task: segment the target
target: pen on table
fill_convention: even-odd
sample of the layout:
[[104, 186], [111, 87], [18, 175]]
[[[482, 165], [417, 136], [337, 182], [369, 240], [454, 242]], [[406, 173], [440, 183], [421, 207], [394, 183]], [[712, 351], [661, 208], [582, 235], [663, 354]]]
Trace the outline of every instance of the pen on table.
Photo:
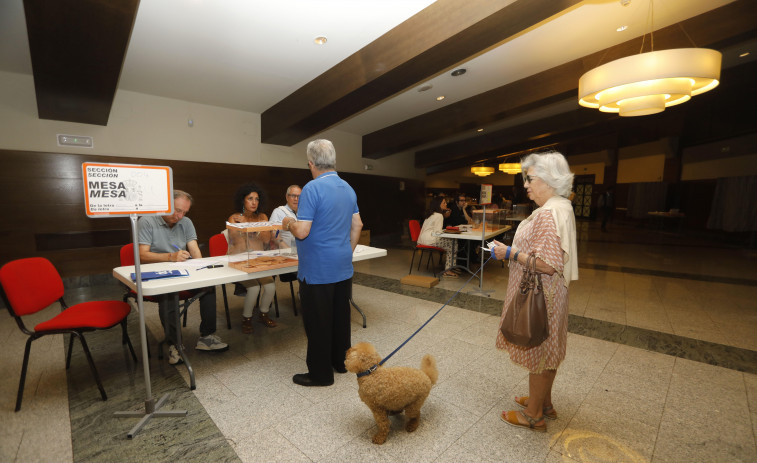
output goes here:
[[220, 268], [224, 266], [221, 264], [212, 264], [198, 269], [197, 270], [207, 269]]
[[[174, 247], [177, 251], [181, 251], [181, 250], [177, 245], [173, 244], [172, 243], [172, 247]], [[186, 259], [190, 259], [192, 258], [191, 255]]]

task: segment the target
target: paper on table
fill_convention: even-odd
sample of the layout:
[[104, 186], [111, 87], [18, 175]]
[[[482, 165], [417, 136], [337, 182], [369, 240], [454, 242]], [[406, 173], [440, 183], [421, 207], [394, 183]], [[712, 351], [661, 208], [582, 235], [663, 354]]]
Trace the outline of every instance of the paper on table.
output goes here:
[[219, 264], [224, 265], [228, 263], [227, 256], [216, 256], [218, 257], [213, 257], [194, 259], [189, 259], [183, 262], [172, 262], [170, 265], [182, 268], [192, 269], [196, 269], [210, 265]]
[[354, 254], [356, 254], [367, 251], [369, 248], [369, 247], [364, 245], [358, 244], [355, 249], [354, 252]]

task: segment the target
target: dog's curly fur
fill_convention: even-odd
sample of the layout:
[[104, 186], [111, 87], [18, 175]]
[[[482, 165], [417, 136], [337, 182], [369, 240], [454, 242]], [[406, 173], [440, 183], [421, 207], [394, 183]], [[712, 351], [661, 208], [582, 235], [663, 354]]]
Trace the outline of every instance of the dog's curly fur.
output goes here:
[[[359, 396], [372, 412], [379, 430], [372, 439], [375, 444], [383, 444], [386, 440], [390, 427], [389, 414], [397, 414], [404, 411], [408, 419], [405, 427], [407, 432], [413, 432], [419, 426], [420, 410], [438, 377], [435, 359], [427, 353], [422, 360], [420, 369], [405, 367], [387, 367], [379, 366], [373, 373], [358, 378]], [[367, 370], [382, 360], [371, 343], [363, 342], [353, 346], [347, 351], [345, 365], [347, 370], [356, 374]]]

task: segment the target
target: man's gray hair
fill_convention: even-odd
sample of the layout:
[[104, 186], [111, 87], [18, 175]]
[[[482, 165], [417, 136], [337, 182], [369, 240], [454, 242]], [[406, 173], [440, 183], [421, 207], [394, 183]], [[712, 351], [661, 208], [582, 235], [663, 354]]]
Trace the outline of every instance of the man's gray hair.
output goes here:
[[174, 189], [174, 194], [173, 196], [174, 200], [182, 197], [187, 199], [188, 201], [189, 199], [190, 204], [193, 204], [193, 197], [188, 193], [182, 190]]
[[570, 170], [568, 163], [564, 156], [560, 153], [556, 151], [550, 151], [541, 153], [533, 153], [521, 160], [521, 167], [524, 177], [528, 170], [532, 169], [532, 175], [540, 178], [556, 191], [555, 193], [566, 198], [571, 194], [574, 175]]
[[293, 184], [287, 188], [286, 193], [287, 195], [291, 194], [291, 190], [295, 188], [301, 189], [301, 187], [299, 185]]
[[312, 162], [318, 170], [322, 170], [335, 169], [336, 159], [335, 149], [331, 141], [324, 139], [318, 139], [310, 142], [307, 146], [307, 157], [308, 161]]

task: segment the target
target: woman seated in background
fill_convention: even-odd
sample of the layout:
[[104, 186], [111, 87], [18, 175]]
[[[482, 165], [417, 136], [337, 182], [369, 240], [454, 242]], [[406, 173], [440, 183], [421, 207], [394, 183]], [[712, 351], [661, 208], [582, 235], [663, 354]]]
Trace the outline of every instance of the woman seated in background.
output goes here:
[[444, 197], [440, 196], [432, 199], [429, 210], [426, 213], [425, 217], [417, 243], [423, 245], [439, 247], [444, 249], [446, 257], [444, 277], [455, 278], [459, 275], [450, 269], [456, 263], [457, 245], [457, 239], [441, 238], [435, 235], [442, 232], [445, 212], [447, 211], [447, 203]]
[[[268, 316], [271, 304], [275, 294], [275, 284], [272, 277], [257, 278], [238, 283], [246, 288], [242, 321], [242, 331], [246, 334], [253, 333], [252, 317], [255, 304], [262, 287], [259, 312], [257, 321], [270, 328], [277, 327], [276, 323]], [[232, 214], [227, 220], [231, 223], [268, 222], [268, 216], [261, 211], [265, 201], [265, 196], [261, 188], [256, 183], [248, 183], [239, 187], [233, 198], [234, 207], [242, 212]], [[272, 238], [272, 234], [269, 230], [255, 233], [255, 239], [246, 241], [252, 250], [266, 250]], [[238, 252], [246, 251], [247, 249], [235, 251]]]

